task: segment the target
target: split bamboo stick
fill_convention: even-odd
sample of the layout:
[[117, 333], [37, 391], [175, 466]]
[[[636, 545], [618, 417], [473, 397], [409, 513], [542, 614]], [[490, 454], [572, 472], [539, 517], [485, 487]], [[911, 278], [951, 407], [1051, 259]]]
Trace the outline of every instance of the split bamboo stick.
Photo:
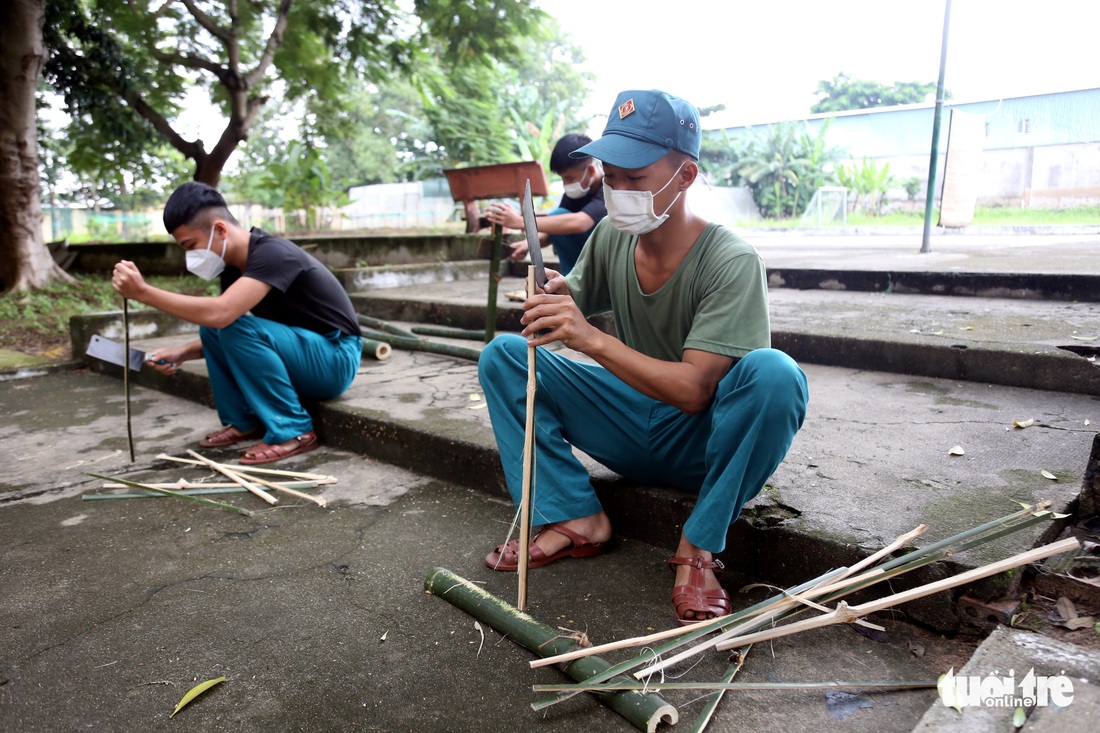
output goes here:
[[[234, 464], [220, 464], [233, 471], [253, 474], [258, 473], [295, 478], [312, 481], [316, 481], [321, 484], [337, 483], [337, 479], [333, 476], [302, 472], [265, 468], [254, 466], [245, 466]], [[164, 460], [193, 465], [206, 465], [203, 461], [178, 457], [162, 453], [155, 456], [159, 460]]]
[[[440, 597], [539, 656], [558, 654], [574, 647], [576, 643], [573, 639], [562, 637], [559, 630], [549, 627], [449, 570], [437, 567], [430, 570], [425, 579], [425, 590]], [[678, 713], [675, 707], [656, 695], [628, 691], [597, 695], [597, 699], [621, 715], [639, 730], [653, 733], [662, 721], [673, 726], [678, 720]], [[609, 663], [598, 657], [589, 657], [569, 664], [562, 671], [573, 679], [579, 681], [605, 673], [610, 667]], [[627, 678], [617, 680], [626, 683], [633, 682]]]
[[[527, 353], [526, 418], [525, 425], [523, 461], [523, 471], [519, 519], [518, 560], [518, 596], [517, 607], [522, 611], [526, 609], [530, 533], [531, 525], [531, 508], [534, 487], [535, 439], [535, 402], [537, 387], [536, 364], [536, 348], [529, 345]], [[535, 295], [535, 267], [529, 265], [526, 284], [528, 297]]]
[[[1079, 548], [1080, 544], [1076, 538], [1067, 538], [965, 572], [876, 600], [850, 607], [842, 601], [835, 610], [825, 615], [769, 630], [727, 640], [717, 646], [717, 650], [725, 650], [836, 623], [847, 622], [859, 617], [962, 585], [1058, 554]], [[638, 679], [663, 669], [663, 665], [654, 665], [635, 674]]]
[[278, 500], [254, 484], [242, 478], [231, 470], [216, 462], [204, 457], [192, 450], [187, 450], [188, 454], [194, 457], [202, 463], [226, 476], [239, 484], [271, 505], [277, 504]]

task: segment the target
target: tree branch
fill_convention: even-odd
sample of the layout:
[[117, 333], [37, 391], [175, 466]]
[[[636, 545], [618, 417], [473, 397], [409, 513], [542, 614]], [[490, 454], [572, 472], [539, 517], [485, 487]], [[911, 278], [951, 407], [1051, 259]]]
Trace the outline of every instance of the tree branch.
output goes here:
[[292, 0], [281, 0], [277, 14], [277, 19], [274, 27], [268, 39], [263, 53], [255, 68], [244, 77], [247, 87], [251, 88], [260, 82], [267, 69], [271, 65], [276, 50], [281, 46], [283, 35], [288, 23], [288, 15]]
[[227, 41], [231, 34], [223, 29], [196, 6], [194, 0], [181, 0], [190, 13], [201, 26], [213, 35], [223, 41]]
[[226, 69], [220, 65], [201, 57], [189, 54], [167, 52], [152, 48], [151, 53], [156, 60], [167, 64], [177, 65], [192, 69], [209, 71], [225, 84]]

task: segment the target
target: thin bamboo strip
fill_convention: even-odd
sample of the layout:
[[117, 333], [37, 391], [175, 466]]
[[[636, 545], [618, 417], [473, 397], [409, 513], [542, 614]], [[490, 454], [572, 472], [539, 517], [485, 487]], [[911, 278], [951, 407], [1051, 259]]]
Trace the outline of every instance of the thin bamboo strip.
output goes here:
[[[719, 689], [709, 696], [692, 727], [690, 733], [702, 733], [706, 727], [724, 696], [725, 690]], [[748, 653], [752, 650], [750, 646], [741, 651], [735, 664], [730, 665], [721, 680], [723, 684], [732, 684], [734, 677], [741, 671]]]
[[[179, 481], [175, 482], [150, 482], [146, 484], [158, 488], [164, 488], [172, 490], [178, 490], [182, 493], [190, 490], [211, 489], [224, 489], [231, 488], [235, 490], [248, 491], [235, 482], [198, 482]], [[288, 487], [298, 489], [319, 487], [319, 483], [315, 481], [304, 481], [300, 482], [285, 482], [281, 484]], [[125, 488], [125, 484], [114, 482], [108, 482], [101, 485], [102, 489], [114, 489]]]
[[[706, 682], [699, 683], [687, 682], [653, 682], [619, 683], [600, 685], [598, 689], [612, 691], [687, 690], [776, 690], [789, 689], [798, 690], [811, 689], [915, 689], [936, 688], [937, 681], [867, 682], [830, 682], [804, 683]], [[591, 691], [582, 684], [541, 684], [532, 686], [533, 690], [539, 692], [570, 692]]]
[[[132, 487], [157, 492], [195, 502], [231, 511], [248, 516], [252, 516], [253, 512], [247, 509], [205, 499], [198, 497], [185, 495], [180, 493], [164, 489], [157, 489], [147, 485], [136, 482], [121, 480], [125, 484]], [[92, 473], [87, 473], [87, 475], [103, 480], [110, 480], [108, 476]]]
[[192, 456], [204, 464], [228, 477], [264, 500], [269, 504], [274, 505], [278, 503], [277, 499], [255, 485], [240, 477], [231, 470], [226, 468], [220, 464], [204, 457], [192, 450], [187, 450], [188, 454]]

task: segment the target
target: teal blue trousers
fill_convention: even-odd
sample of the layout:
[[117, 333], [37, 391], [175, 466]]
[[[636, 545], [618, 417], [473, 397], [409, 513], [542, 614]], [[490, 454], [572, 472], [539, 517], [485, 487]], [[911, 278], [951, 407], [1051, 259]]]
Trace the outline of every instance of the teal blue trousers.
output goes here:
[[[582, 517], [603, 511], [585, 468], [572, 452], [574, 446], [620, 475], [640, 483], [666, 485], [696, 494], [698, 500], [684, 528], [685, 537], [695, 546], [716, 553], [725, 549], [727, 531], [747, 501], [756, 496], [785, 456], [804, 419], [809, 394], [805, 374], [788, 355], [773, 349], [757, 349], [738, 361], [720, 383], [710, 408], [692, 416], [634, 390], [601, 366], [576, 362], [539, 347], [537, 353], [535, 497], [531, 521], [536, 525]], [[479, 361], [479, 377], [487, 402], [508, 488], [517, 505], [521, 497], [527, 373], [527, 344], [522, 337], [506, 333], [485, 346]]]
[[358, 370], [362, 347], [362, 338], [335, 332], [323, 334], [246, 314], [230, 325], [220, 329], [200, 327], [200, 335], [216, 408], [222, 423], [246, 431], [261, 427], [265, 429], [264, 442], [271, 445], [284, 442], [312, 430], [312, 419], [301, 403], [302, 398], [324, 400], [339, 396], [350, 386]]

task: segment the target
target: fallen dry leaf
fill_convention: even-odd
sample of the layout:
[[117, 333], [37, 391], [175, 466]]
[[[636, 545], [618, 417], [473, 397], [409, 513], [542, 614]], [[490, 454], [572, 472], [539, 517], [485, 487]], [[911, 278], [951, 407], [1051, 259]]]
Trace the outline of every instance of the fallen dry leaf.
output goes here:
[[1015, 421], [1014, 426], [1021, 429], [1028, 428], [1034, 424], [1034, 419], [1028, 419], [1023, 421]]
[[1044, 469], [1040, 471], [1041, 476], [1050, 480], [1055, 481], [1057, 480], [1057, 476], [1054, 474]]
[[1055, 607], [1061, 619], [1065, 621], [1071, 621], [1079, 616], [1078, 615], [1074, 603], [1068, 597], [1060, 596], [1056, 602]]

